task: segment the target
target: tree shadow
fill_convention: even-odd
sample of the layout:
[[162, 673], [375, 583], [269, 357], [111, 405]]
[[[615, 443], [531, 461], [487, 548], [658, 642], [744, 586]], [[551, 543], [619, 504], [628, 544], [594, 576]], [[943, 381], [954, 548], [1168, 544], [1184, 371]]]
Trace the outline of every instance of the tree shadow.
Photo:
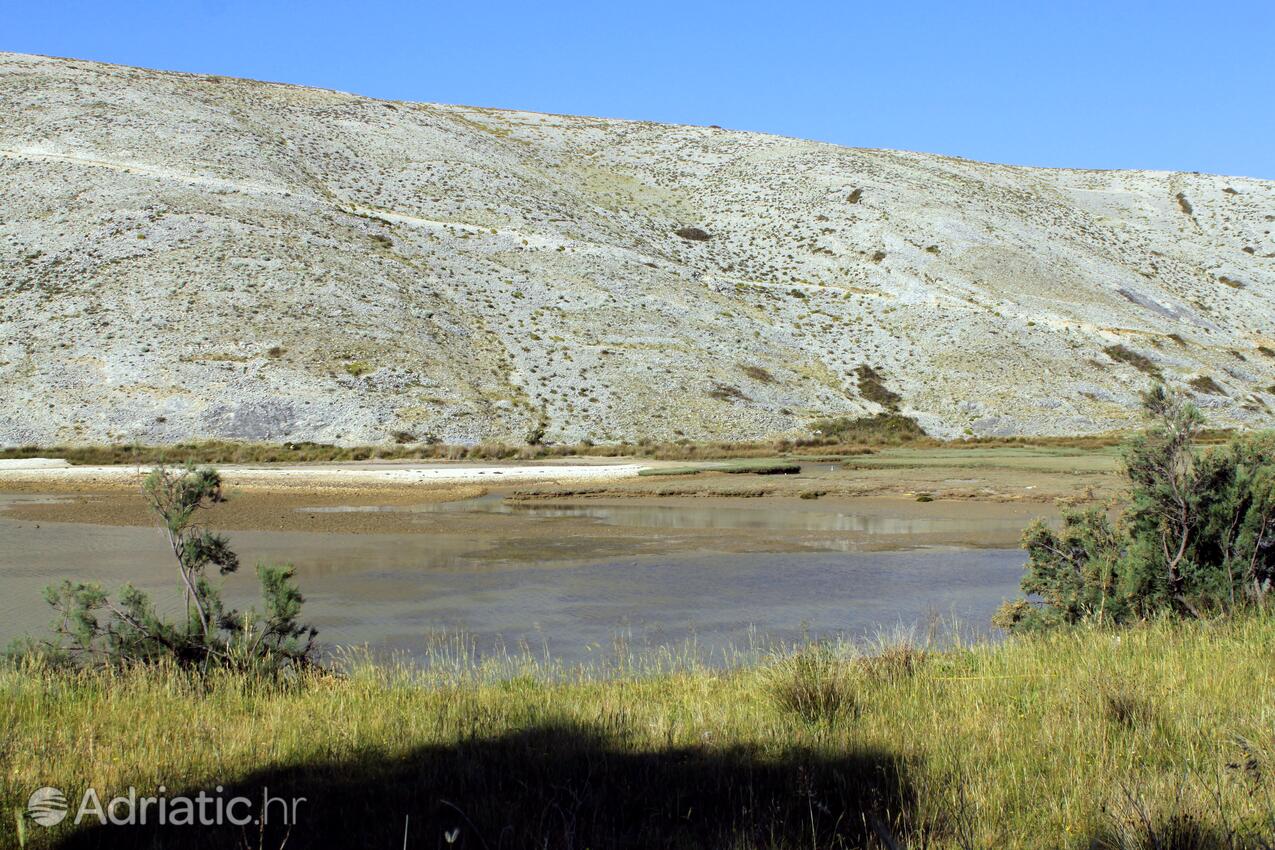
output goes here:
[[[624, 745], [624, 737], [570, 724], [552, 724], [493, 738], [473, 739], [452, 745], [423, 747], [392, 758], [376, 751], [354, 760], [313, 763], [261, 771], [225, 786], [221, 799], [242, 795], [252, 800], [252, 817], [260, 815], [263, 794], [286, 801], [300, 796], [295, 823], [284, 823], [287, 801], [269, 804], [266, 824], [204, 826], [166, 825], [148, 824], [81, 827], [55, 845], [62, 850], [98, 848], [396, 848], [483, 848], [865, 847], [878, 846], [879, 835], [906, 832], [915, 795], [896, 758], [881, 752], [830, 754], [802, 748], [763, 753], [752, 747], [700, 747], [643, 751]], [[198, 788], [168, 791], [168, 798], [197, 794]]]

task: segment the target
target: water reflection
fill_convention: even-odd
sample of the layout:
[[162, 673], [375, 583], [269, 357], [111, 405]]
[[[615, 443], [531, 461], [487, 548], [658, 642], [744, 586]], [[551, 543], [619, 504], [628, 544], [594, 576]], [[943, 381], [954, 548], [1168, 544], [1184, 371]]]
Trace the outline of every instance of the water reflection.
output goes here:
[[[927, 618], [932, 611], [982, 628], [1001, 599], [1016, 594], [1024, 556], [1014, 549], [954, 549], [842, 554], [825, 551], [716, 553], [659, 551], [660, 537], [653, 537], [641, 556], [624, 555], [625, 541], [607, 536], [568, 538], [546, 551], [541, 543], [448, 534], [340, 534], [293, 532], [235, 532], [231, 538], [246, 567], [258, 561], [293, 562], [308, 600], [307, 611], [329, 644], [369, 644], [376, 652], [400, 651], [419, 656], [438, 631], [468, 633], [481, 651], [525, 641], [568, 663], [587, 659], [595, 646], [609, 646], [619, 632], [641, 647], [677, 646], [692, 638], [707, 652], [748, 644], [758, 634], [771, 641], [840, 634], [858, 636]], [[158, 528], [20, 522], [0, 518], [0, 642], [45, 627], [49, 613], [38, 599], [42, 586], [68, 578], [94, 579], [112, 588], [129, 581], [152, 593], [170, 613], [179, 606], [168, 548]], [[253, 603], [256, 590], [250, 567], [225, 582], [227, 600], [238, 607]], [[775, 528], [764, 510], [727, 511], [717, 528]], [[844, 523], [813, 528], [902, 528], [900, 524], [865, 525], [850, 514], [819, 518], [811, 514], [802, 521]], [[666, 522], [670, 512], [639, 506], [624, 521]], [[520, 561], [491, 559], [492, 547], [539, 554]], [[603, 523], [624, 512], [591, 507], [583, 509]], [[712, 521], [706, 508], [696, 510], [697, 522]], [[559, 515], [562, 507], [531, 508]]]
[[595, 504], [504, 501], [497, 495], [477, 499], [406, 506], [332, 506], [297, 509], [302, 512], [316, 513], [369, 512], [456, 513], [510, 515], [549, 519], [581, 519], [607, 525], [676, 530], [709, 529], [733, 530], [840, 532], [871, 535], [899, 535], [959, 532], [966, 536], [982, 534], [1001, 536], [1006, 533], [1017, 534], [1025, 524], [1020, 516], [911, 516], [830, 508], [820, 505], [794, 504], [790, 501], [756, 500], [745, 506], [720, 498], [705, 504], [645, 504], [638, 500], [631, 504]]

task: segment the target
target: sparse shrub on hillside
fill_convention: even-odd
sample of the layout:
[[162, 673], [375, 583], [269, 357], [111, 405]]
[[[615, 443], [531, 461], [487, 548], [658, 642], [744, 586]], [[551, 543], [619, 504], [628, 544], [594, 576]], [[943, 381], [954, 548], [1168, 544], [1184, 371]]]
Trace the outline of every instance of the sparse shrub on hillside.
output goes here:
[[700, 228], [691, 226], [686, 226], [675, 231], [675, 234], [683, 239], [690, 241], [707, 241], [711, 239], [711, 234]]
[[367, 363], [362, 361], [355, 361], [344, 364], [343, 368], [346, 373], [354, 377], [359, 377], [373, 371], [373, 367]]
[[525, 441], [528, 446], [538, 446], [543, 443], [546, 433], [546, 423], [542, 421], [530, 428], [525, 436]]
[[1102, 508], [1066, 512], [1059, 530], [1038, 519], [1024, 531], [1023, 546], [1030, 556], [1021, 589], [1040, 600], [1008, 603], [997, 615], [996, 623], [1007, 628], [1032, 628], [1091, 620], [1120, 623], [1164, 613], [1197, 618], [1265, 600], [1275, 579], [1275, 433], [1242, 434], [1200, 455], [1195, 451], [1203, 420], [1198, 408], [1160, 384], [1143, 395], [1151, 427], [1126, 445], [1124, 461], [1132, 495], [1114, 523]]
[[738, 401], [750, 401], [752, 400], [737, 387], [715, 382], [712, 387], [707, 393], [708, 397], [723, 401], [733, 402]]
[[1224, 388], [1220, 385], [1210, 376], [1201, 375], [1192, 379], [1189, 384], [1192, 388], [1202, 393], [1208, 394], [1226, 396]]
[[1148, 375], [1158, 379], [1162, 375], [1159, 368], [1152, 360], [1119, 344], [1104, 347], [1103, 351], [1114, 360], [1130, 365]]
[[900, 395], [886, 388], [883, 376], [869, 364], [861, 364], [856, 370], [859, 393], [864, 399], [881, 405], [889, 410], [896, 410], [899, 403], [902, 399]]
[[766, 369], [762, 367], [753, 365], [741, 365], [740, 369], [744, 374], [753, 379], [762, 383], [772, 384], [776, 382], [774, 375]]

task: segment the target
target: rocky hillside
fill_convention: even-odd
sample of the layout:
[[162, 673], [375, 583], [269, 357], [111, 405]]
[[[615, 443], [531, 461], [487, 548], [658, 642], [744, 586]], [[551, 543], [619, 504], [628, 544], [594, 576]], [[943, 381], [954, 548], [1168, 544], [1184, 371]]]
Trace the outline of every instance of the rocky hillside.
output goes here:
[[435, 436], [446, 441], [519, 440], [542, 426], [549, 441], [761, 437], [802, 433], [816, 417], [901, 410], [938, 435], [1096, 432], [1129, 425], [1150, 373], [1191, 390], [1216, 424], [1275, 425], [1275, 182], [1184, 173], [1063, 171], [997, 166], [925, 154], [855, 149], [728, 130], [373, 100], [330, 91], [0, 53], [0, 444], [175, 441], [202, 437], [364, 443]]

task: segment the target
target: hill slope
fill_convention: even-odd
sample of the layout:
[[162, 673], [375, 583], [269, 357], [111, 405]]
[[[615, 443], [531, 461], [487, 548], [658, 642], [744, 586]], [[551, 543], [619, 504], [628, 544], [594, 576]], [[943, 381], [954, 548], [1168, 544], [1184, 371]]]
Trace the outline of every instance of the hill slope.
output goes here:
[[1194, 390], [1216, 424], [1270, 425], [1275, 398], [1275, 182], [1182, 173], [1060, 171], [997, 166], [930, 155], [856, 149], [725, 130], [373, 100], [329, 91], [0, 53], [0, 443], [169, 442], [193, 437], [378, 442], [399, 431], [457, 442], [520, 438], [543, 422], [550, 440], [752, 438], [802, 432], [815, 416], [872, 413], [891, 403], [937, 434], [1072, 433], [1126, 426], [1150, 371]]

